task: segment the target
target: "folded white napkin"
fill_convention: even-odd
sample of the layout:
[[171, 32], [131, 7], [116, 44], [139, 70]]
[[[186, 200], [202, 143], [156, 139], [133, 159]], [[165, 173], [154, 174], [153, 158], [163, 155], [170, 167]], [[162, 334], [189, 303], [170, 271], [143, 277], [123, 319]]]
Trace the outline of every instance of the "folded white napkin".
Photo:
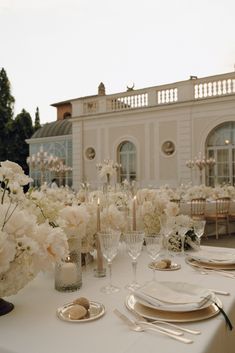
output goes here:
[[179, 311], [186, 311], [195, 310], [204, 306], [207, 302], [209, 306], [211, 298], [212, 300], [213, 293], [206, 289], [198, 286], [183, 282], [150, 282], [144, 286], [134, 292], [135, 297], [143, 304], [148, 306], [152, 306], [160, 310]]
[[224, 252], [213, 250], [201, 250], [197, 252], [188, 252], [187, 256], [188, 255], [193, 259], [194, 259], [198, 261], [210, 262], [217, 263], [232, 264], [234, 263], [235, 265], [235, 252]]

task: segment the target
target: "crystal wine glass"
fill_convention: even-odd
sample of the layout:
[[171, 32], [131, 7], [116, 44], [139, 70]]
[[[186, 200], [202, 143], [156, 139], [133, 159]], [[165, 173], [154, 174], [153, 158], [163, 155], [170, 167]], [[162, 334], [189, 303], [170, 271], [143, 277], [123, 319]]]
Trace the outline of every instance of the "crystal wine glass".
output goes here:
[[100, 241], [101, 249], [103, 256], [107, 261], [109, 272], [109, 283], [105, 286], [101, 288], [102, 293], [111, 294], [119, 291], [120, 289], [112, 284], [112, 262], [113, 260], [116, 256], [118, 251], [120, 236], [120, 232], [111, 230], [107, 231], [97, 233]]
[[194, 233], [195, 233], [199, 241], [199, 245], [200, 247], [201, 238], [204, 233], [205, 226], [206, 222], [205, 220], [194, 220], [193, 225], [194, 229]]
[[185, 254], [184, 247], [186, 234], [188, 230], [188, 227], [181, 226], [180, 228], [179, 226], [178, 233], [179, 234], [181, 241], [181, 256], [184, 256]]
[[[161, 250], [161, 236], [157, 235], [149, 235], [144, 237], [145, 240], [146, 248], [148, 254], [153, 261], [157, 261], [155, 260], [159, 257]], [[152, 281], [156, 281], [156, 268], [153, 262], [152, 270], [153, 268], [153, 277]]]
[[172, 224], [167, 216], [166, 217], [162, 217], [160, 220], [161, 228], [161, 233], [163, 236], [163, 240], [165, 240], [163, 245], [165, 246], [165, 255], [167, 259], [170, 257], [169, 254], [169, 238], [172, 233]]
[[132, 231], [125, 233], [125, 240], [127, 251], [132, 260], [133, 280], [131, 283], [126, 286], [127, 289], [134, 290], [140, 287], [140, 284], [137, 282], [136, 277], [137, 264], [137, 260], [141, 253], [144, 237], [144, 232], [142, 231]]

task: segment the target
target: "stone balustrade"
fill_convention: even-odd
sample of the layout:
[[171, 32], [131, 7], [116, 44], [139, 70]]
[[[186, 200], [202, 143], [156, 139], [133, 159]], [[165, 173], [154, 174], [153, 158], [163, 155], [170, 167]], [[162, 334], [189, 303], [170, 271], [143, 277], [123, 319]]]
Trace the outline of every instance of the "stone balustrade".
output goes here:
[[72, 116], [75, 117], [81, 116], [130, 110], [135, 109], [142, 109], [148, 107], [159, 106], [173, 104], [177, 104], [189, 101], [198, 101], [203, 99], [218, 98], [235, 94], [235, 72], [218, 75], [202, 78], [198, 78], [195, 76], [191, 76], [189, 80], [177, 82], [172, 84], [161, 85], [143, 89], [137, 89], [110, 95], [83, 97], [85, 98], [79, 98], [72, 101]]

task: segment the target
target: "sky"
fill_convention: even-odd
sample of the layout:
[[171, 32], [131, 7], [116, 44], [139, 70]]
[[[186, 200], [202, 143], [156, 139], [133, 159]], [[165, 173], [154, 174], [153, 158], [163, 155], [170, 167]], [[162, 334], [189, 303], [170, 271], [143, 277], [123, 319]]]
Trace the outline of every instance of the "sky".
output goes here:
[[56, 120], [56, 109], [50, 104], [83, 96], [98, 94], [98, 86], [101, 81], [105, 84], [107, 94], [122, 92], [134, 83], [136, 89], [170, 83], [189, 79], [190, 75], [202, 77], [235, 71], [235, 0], [85, 0], [0, 0], [0, 67], [5, 69], [11, 84], [11, 92], [15, 99], [15, 115], [19, 114], [23, 108], [28, 111], [34, 121], [36, 108], [39, 107], [41, 124]]

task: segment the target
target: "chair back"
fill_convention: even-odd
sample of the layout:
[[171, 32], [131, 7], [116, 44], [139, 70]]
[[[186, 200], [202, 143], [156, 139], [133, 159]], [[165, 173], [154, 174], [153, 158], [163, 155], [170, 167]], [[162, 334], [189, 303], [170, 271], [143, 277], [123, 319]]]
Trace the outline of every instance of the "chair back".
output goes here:
[[205, 198], [194, 198], [192, 199], [191, 200], [191, 218], [196, 219], [204, 219], [205, 217], [205, 210], [206, 202]]
[[221, 197], [216, 199], [216, 214], [220, 216], [221, 215], [228, 216], [229, 212], [230, 204], [230, 197]]
[[179, 206], [180, 206], [180, 199], [170, 199], [170, 202], [174, 202], [175, 203]]

